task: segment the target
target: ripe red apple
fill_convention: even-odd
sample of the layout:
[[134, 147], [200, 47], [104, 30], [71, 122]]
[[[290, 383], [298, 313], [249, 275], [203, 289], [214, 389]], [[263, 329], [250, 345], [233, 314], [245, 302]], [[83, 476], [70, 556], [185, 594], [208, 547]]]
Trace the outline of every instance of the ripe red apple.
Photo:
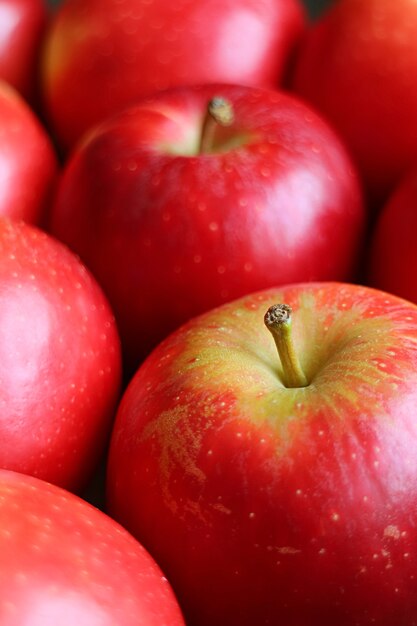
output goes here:
[[2, 626], [140, 626], [184, 626], [180, 611], [168, 582], [153, 559], [131, 535], [103, 513], [72, 494], [41, 480], [0, 469], [0, 619]]
[[300, 46], [292, 84], [294, 90], [313, 104], [331, 121], [342, 136], [359, 166], [369, 194], [377, 209], [391, 191], [403, 173], [417, 156], [417, 83], [414, 78], [417, 72], [417, 3], [413, 0], [339, 0], [334, 2], [311, 28]]
[[175, 2], [163, 0], [64, 0], [52, 18], [46, 38], [42, 62], [43, 90], [46, 115], [61, 146], [68, 148], [92, 125], [143, 96], [173, 86], [186, 84], [228, 82], [271, 87], [277, 85], [282, 79], [293, 51], [305, 24], [304, 4], [299, 0], [183, 0]]
[[113, 315], [100, 287], [77, 258], [64, 246], [33, 226], [0, 218], [0, 416], [0, 467], [34, 475], [72, 490], [79, 490], [87, 483], [107, 443], [119, 392], [121, 373], [120, 343]]
[[[320, 279], [346, 279], [352, 276], [359, 249], [365, 217], [357, 177], [342, 144], [325, 123], [308, 108], [283, 92], [238, 86], [217, 85], [179, 88], [151, 97], [102, 124], [89, 134], [68, 159], [51, 212], [50, 230], [75, 250], [98, 278], [113, 305], [125, 349], [126, 361], [135, 365], [163, 336], [191, 317], [214, 306], [254, 290], [284, 282]], [[217, 106], [217, 122], [206, 113], [208, 102]], [[230, 125], [220, 119], [222, 113], [235, 116]], [[167, 319], [165, 307], [168, 301], [171, 315]]]
[[416, 243], [417, 223], [417, 169], [415, 164], [401, 180], [385, 204], [371, 233], [370, 247], [368, 262], [369, 269], [367, 279], [370, 284], [386, 291], [390, 292], [417, 303], [417, 247]]
[[6, 81], [19, 91], [22, 96], [33, 104], [37, 102], [38, 92], [40, 50], [42, 45], [48, 18], [47, 2], [43, 0], [0, 0], [0, 78]]
[[[56, 155], [49, 136], [34, 112], [14, 88], [0, 80], [0, 215], [22, 220], [36, 224], [43, 222], [50, 203], [57, 176], [58, 167]], [[1, 0], [0, 2], [0, 19], [1, 17]]]
[[[397, 297], [354, 284], [312, 283], [293, 285], [251, 294], [196, 318], [163, 341], [137, 371], [122, 399], [111, 439], [108, 469], [108, 511], [144, 544], [168, 575], [190, 626], [246, 626], [274, 624], [305, 626], [392, 626], [417, 624], [417, 307]], [[281, 364], [274, 342], [262, 321], [265, 313], [273, 303], [285, 303], [292, 308], [292, 328], [286, 316], [275, 330], [277, 345], [284, 354], [285, 368]], [[166, 302], [165, 315], [170, 316], [170, 301]]]

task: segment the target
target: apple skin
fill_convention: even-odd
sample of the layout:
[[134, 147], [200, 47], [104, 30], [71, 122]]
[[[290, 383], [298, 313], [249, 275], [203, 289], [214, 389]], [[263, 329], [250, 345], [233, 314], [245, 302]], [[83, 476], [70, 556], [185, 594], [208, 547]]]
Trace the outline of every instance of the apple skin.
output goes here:
[[[176, 88], [144, 100], [92, 130], [67, 161], [54, 199], [48, 230], [79, 254], [103, 287], [114, 309], [124, 347], [126, 368], [131, 369], [170, 331], [195, 315], [241, 295], [276, 284], [306, 280], [348, 280], [354, 274], [366, 218], [357, 176], [343, 146], [328, 126], [307, 107], [283, 92], [233, 85]], [[220, 145], [212, 152], [198, 154], [197, 147], [208, 101], [219, 92], [234, 105], [235, 126], [218, 130]], [[164, 312], [166, 302], [171, 303], [169, 320]]]
[[33, 475], [77, 492], [85, 487], [105, 450], [120, 393], [121, 375], [120, 341], [113, 314], [99, 285], [73, 253], [42, 231], [28, 224], [0, 218], [0, 395], [1, 401], [0, 436], [0, 467]]
[[369, 245], [368, 268], [367, 282], [371, 285], [400, 296], [417, 304], [417, 248], [415, 235], [417, 231], [417, 168], [415, 164], [403, 177], [384, 205], [372, 231]]
[[49, 17], [46, 0], [0, 0], [0, 78], [10, 84], [28, 101], [34, 106], [38, 102], [39, 70], [40, 52]]
[[303, 4], [300, 0], [181, 0], [174, 3], [168, 0], [65, 0], [57, 9], [51, 20], [46, 36], [41, 65], [42, 89], [45, 112], [58, 142], [65, 151], [91, 126], [141, 97], [178, 85], [226, 82], [271, 87], [282, 81], [294, 49], [305, 27], [306, 19]]
[[56, 154], [49, 135], [34, 112], [14, 88], [0, 79], [0, 215], [40, 225], [44, 221], [51, 202], [58, 174], [58, 163]]
[[417, 85], [414, 79], [417, 71], [417, 5], [414, 0], [340, 0], [333, 3], [312, 26], [300, 44], [290, 88], [309, 101], [332, 122], [345, 141], [359, 167], [371, 202], [376, 213], [417, 155]]
[[169, 585], [156, 563], [145, 550], [131, 535], [105, 514], [69, 492], [35, 478], [0, 469], [0, 549], [2, 556], [0, 563], [0, 617], [2, 626], [114, 626], [184, 626], [180, 610]]
[[[336, 283], [294, 284], [251, 294], [191, 320], [162, 342], [139, 368], [122, 397], [111, 438], [107, 476], [107, 511], [143, 543], [167, 574], [190, 626], [247, 626], [273, 624], [289, 626], [392, 626], [417, 624], [417, 426], [417, 306], [391, 295], [359, 285]], [[287, 390], [281, 382], [282, 372], [274, 342], [262, 323], [267, 307], [282, 301], [292, 306], [294, 343], [310, 385]]]

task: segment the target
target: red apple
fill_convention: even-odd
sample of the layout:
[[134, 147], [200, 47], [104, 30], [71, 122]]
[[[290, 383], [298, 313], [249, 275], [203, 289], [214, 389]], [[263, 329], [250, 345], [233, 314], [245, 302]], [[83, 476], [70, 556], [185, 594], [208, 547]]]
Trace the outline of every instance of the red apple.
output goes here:
[[0, 0], [0, 78], [6, 81], [19, 91], [23, 97], [32, 103], [37, 102], [39, 77], [38, 73], [39, 56], [47, 24], [48, 17], [47, 2], [43, 0]]
[[68, 148], [92, 125], [143, 96], [176, 85], [203, 83], [229, 82], [272, 87], [280, 82], [305, 23], [303, 4], [298, 0], [161, 0], [64, 0], [53, 17], [46, 38], [42, 62], [43, 90], [46, 114], [61, 146]]
[[40, 480], [5, 470], [0, 470], [0, 618], [2, 626], [137, 626], [184, 626], [180, 610], [169, 585], [156, 563], [138, 542], [115, 522], [98, 510], [70, 493]]
[[100, 287], [77, 258], [64, 246], [33, 226], [1, 218], [0, 223], [0, 388], [0, 467], [34, 475], [72, 490], [78, 490], [86, 484], [103, 452], [108, 439], [119, 391], [121, 373], [120, 343], [113, 315]]
[[417, 83], [415, 79], [417, 71], [417, 3], [413, 0], [339, 0], [331, 5], [310, 30], [301, 44], [292, 82], [293, 89], [315, 106], [331, 121], [342, 136], [359, 166], [370, 197], [378, 209], [402, 174], [417, 156]]
[[[406, 301], [370, 288], [340, 283], [296, 284], [252, 294], [196, 318], [170, 336], [152, 353], [134, 376], [122, 399], [111, 439], [108, 470], [108, 511], [144, 544], [169, 577], [190, 626], [259, 626], [281, 624], [287, 626], [392, 626], [417, 624], [417, 307]], [[288, 318], [274, 330], [285, 368], [280, 362], [274, 342], [263, 323], [264, 313], [275, 303], [286, 303], [293, 311], [293, 335]], [[171, 303], [167, 300], [164, 313], [169, 319]]]
[[[34, 112], [13, 87], [0, 80], [0, 215], [22, 220], [36, 224], [43, 222], [50, 203], [57, 176], [58, 165], [56, 155], [49, 136]], [[1, 16], [1, 0], [0, 1], [0, 18]]]
[[385, 204], [371, 233], [370, 248], [368, 263], [369, 267], [367, 280], [370, 284], [417, 303], [417, 247], [416, 243], [417, 223], [417, 169], [415, 165], [407, 173], [400, 182]]
[[[324, 279], [346, 279], [352, 276], [365, 220], [360, 190], [351, 162], [336, 135], [310, 109], [284, 93], [240, 86], [219, 85], [173, 89], [145, 100], [94, 129], [74, 151], [65, 168], [51, 212], [51, 231], [80, 255], [98, 279], [110, 299], [118, 321], [127, 362], [135, 365], [169, 331], [194, 315], [250, 291], [289, 281]], [[220, 103], [218, 111], [235, 115], [231, 125], [205, 117], [208, 102]], [[165, 306], [169, 301], [170, 315], [167, 320]]]

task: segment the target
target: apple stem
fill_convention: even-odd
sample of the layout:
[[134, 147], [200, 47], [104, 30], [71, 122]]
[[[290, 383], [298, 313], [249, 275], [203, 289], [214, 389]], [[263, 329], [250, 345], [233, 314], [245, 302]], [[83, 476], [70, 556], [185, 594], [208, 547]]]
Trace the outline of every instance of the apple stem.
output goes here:
[[284, 374], [284, 385], [289, 388], [304, 387], [308, 385], [307, 379], [302, 369], [294, 347], [292, 336], [292, 321], [291, 316], [292, 310], [290, 306], [285, 304], [275, 304], [269, 308], [264, 317], [264, 321], [266, 326], [273, 336], [281, 362]]
[[212, 151], [215, 141], [216, 131], [220, 125], [222, 127], [230, 126], [234, 120], [234, 111], [232, 103], [228, 100], [221, 96], [215, 96], [209, 101], [202, 127], [199, 148], [199, 153], [207, 153]]

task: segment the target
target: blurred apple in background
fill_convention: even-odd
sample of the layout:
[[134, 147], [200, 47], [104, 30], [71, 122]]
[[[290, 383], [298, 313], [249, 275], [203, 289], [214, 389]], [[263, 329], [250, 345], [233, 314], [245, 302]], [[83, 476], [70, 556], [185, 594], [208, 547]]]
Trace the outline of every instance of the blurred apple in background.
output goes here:
[[280, 84], [305, 24], [304, 4], [299, 0], [157, 0], [150, 2], [139, 0], [63, 0], [57, 7], [47, 33], [42, 63], [43, 91], [46, 115], [61, 146], [68, 149], [89, 127], [142, 96], [180, 84], [228, 82], [271, 87]]
[[36, 224], [42, 224], [52, 198], [58, 171], [57, 157], [49, 135], [32, 109], [16, 90], [7, 83], [0, 80], [0, 215]]
[[105, 449], [119, 395], [121, 373], [120, 342], [113, 315], [100, 287], [74, 254], [64, 246], [33, 226], [1, 218], [0, 226], [0, 467], [34, 475], [77, 492], [86, 485]]
[[21, 95], [33, 105], [38, 102], [38, 81], [39, 77], [38, 70], [39, 56], [48, 20], [48, 4], [43, 0], [0, 0], [0, 79], [5, 80], [18, 90]]
[[0, 470], [0, 597], [0, 618], [2, 626], [151, 626], [185, 626], [180, 610], [170, 587], [156, 563], [137, 541], [109, 517], [75, 496], [46, 482], [9, 471]]
[[369, 268], [367, 280], [370, 284], [403, 297], [417, 303], [417, 168], [415, 164], [402, 179], [393, 192], [383, 208], [371, 236], [369, 256], [368, 260]]
[[413, 0], [338, 0], [326, 11], [307, 33], [300, 47], [291, 87], [311, 103], [331, 121], [346, 143], [358, 165], [370, 197], [377, 210], [417, 156], [417, 33], [417, 3]]
[[[385, 293], [354, 285], [310, 282], [252, 294], [192, 320], [165, 340], [140, 367], [122, 398], [112, 434], [108, 470], [108, 511], [140, 540], [162, 566], [172, 584], [190, 626], [252, 626], [256, 625], [339, 626], [393, 626], [417, 624], [417, 312], [417, 306]], [[280, 317], [268, 307], [282, 302], [292, 308], [292, 318]], [[267, 323], [278, 333], [277, 346], [286, 358], [281, 360], [263, 319], [268, 310]], [[167, 319], [170, 315], [170, 299], [163, 308]]]
[[[289, 95], [272, 90], [227, 85], [176, 88], [144, 100], [91, 131], [67, 160], [51, 212], [50, 231], [80, 255], [107, 293], [118, 321], [128, 369], [132, 368], [169, 332], [191, 317], [218, 304], [259, 288], [301, 280], [351, 279], [355, 273], [366, 218], [357, 176], [340, 140], [317, 115]], [[232, 115], [230, 121], [218, 119], [206, 110], [213, 103]]]

